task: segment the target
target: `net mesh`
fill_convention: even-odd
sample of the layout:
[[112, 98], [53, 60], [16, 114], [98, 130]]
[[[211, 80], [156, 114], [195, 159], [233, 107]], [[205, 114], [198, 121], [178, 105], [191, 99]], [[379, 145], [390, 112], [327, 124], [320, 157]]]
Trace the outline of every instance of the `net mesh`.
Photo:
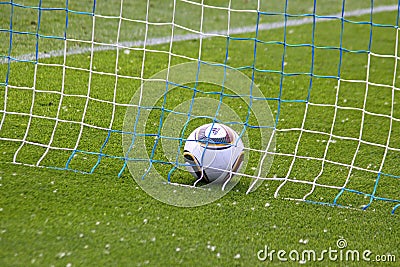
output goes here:
[[[168, 177], [185, 175], [176, 170], [182, 157], [180, 150], [191, 128], [186, 126], [181, 135], [165, 136], [160, 132], [167, 115], [188, 116], [188, 122], [194, 119], [218, 120], [219, 109], [211, 116], [191, 113], [197, 97], [208, 97], [235, 107], [240, 120], [219, 120], [228, 125], [238, 125], [242, 136], [249, 132], [251, 141], [245, 150], [249, 153], [249, 166], [237, 174], [247, 178], [266, 181], [274, 196], [331, 205], [347, 206], [365, 209], [374, 203], [390, 204], [393, 212], [400, 204], [399, 192], [400, 184], [400, 87], [398, 83], [398, 27], [399, 5], [397, 1], [362, 1], [339, 1], [334, 4], [328, 1], [276, 1], [216, 1], [122, 1], [1, 1], [0, 4], [0, 86], [0, 131], [1, 161], [89, 173], [123, 174], [127, 160], [133, 160], [123, 153], [121, 146], [123, 133], [133, 136], [132, 146], [138, 139], [155, 140], [149, 147], [149, 164], [160, 164]], [[251, 88], [244, 94], [238, 95], [219, 87], [210, 88], [197, 82], [187, 85], [168, 80], [168, 70], [177, 64], [192, 62], [212, 67], [239, 70], [261, 89], [263, 97], [252, 96]], [[165, 69], [167, 76], [156, 81], [179, 88], [152, 106], [145, 106], [141, 97], [134, 104], [131, 97], [148, 82], [154, 80], [153, 74]], [[124, 116], [128, 106], [149, 113], [151, 125], [142, 132], [125, 133], [123, 129]], [[271, 125], [255, 125], [252, 120], [251, 103], [256, 100], [268, 104], [274, 117]], [[176, 160], [166, 159], [158, 149], [159, 139], [178, 141]], [[271, 142], [258, 142], [251, 131], [270, 128], [277, 146], [271, 151]], [[194, 102], [183, 112], [173, 111], [180, 98]], [[269, 172], [262, 173], [260, 166], [267, 157], [274, 156]], [[248, 106], [239, 97], [251, 99]]]

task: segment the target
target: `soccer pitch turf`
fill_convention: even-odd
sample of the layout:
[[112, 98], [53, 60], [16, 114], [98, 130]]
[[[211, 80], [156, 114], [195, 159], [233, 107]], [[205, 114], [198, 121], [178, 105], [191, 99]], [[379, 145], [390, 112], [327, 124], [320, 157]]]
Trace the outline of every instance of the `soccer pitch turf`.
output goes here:
[[[199, 40], [177, 41], [171, 50], [186, 57], [170, 56], [170, 42], [150, 45], [143, 62], [143, 50], [128, 49], [88, 52], [80, 46], [86, 44], [71, 41], [71, 50], [79, 53], [40, 59], [41, 64], [32, 64], [37, 39], [35, 35], [13, 34], [13, 56], [27, 55], [28, 61], [0, 65], [0, 103], [8, 103], [0, 133], [0, 239], [0, 266], [86, 266], [101, 265], [130, 266], [258, 266], [286, 263], [277, 259], [261, 261], [258, 256], [260, 250], [287, 251], [315, 251], [318, 259], [324, 250], [353, 251], [371, 251], [371, 260], [383, 255], [400, 257], [399, 244], [398, 210], [391, 216], [392, 202], [375, 200], [365, 212], [359, 208], [369, 202], [370, 196], [347, 192], [340, 197], [340, 205], [355, 207], [349, 209], [282, 200], [282, 197], [301, 198], [311, 189], [307, 183], [288, 183], [282, 189], [278, 198], [272, 196], [282, 181], [266, 181], [254, 193], [246, 194], [250, 180], [242, 178], [239, 184], [225, 196], [212, 204], [193, 208], [179, 208], [164, 204], [150, 197], [136, 184], [127, 169], [117, 178], [124, 161], [112, 157], [103, 157], [97, 167], [98, 154], [80, 153], [70, 161], [71, 150], [51, 150], [41, 159], [46, 147], [27, 144], [20, 149], [20, 143], [12, 140], [24, 139], [34, 144], [49, 144], [55, 122], [40, 117], [57, 117], [65, 121], [81, 121], [84, 110], [84, 123], [103, 128], [109, 127], [110, 119], [104, 115], [113, 113], [111, 102], [127, 104], [140, 84], [136, 77], [148, 78], [171, 65], [189, 62], [189, 58], [198, 58]], [[340, 46], [359, 53], [344, 53], [340, 68], [342, 80], [366, 80], [366, 65], [370, 66], [368, 80], [377, 84], [393, 84], [394, 62], [392, 58], [374, 57], [368, 62], [367, 50], [384, 55], [394, 55], [397, 27], [376, 27], [371, 35], [371, 25], [362, 23], [348, 23], [344, 35], [340, 35], [341, 22], [320, 21], [313, 32], [313, 23], [288, 27], [285, 33], [283, 27], [258, 31], [258, 38], [277, 41], [258, 44], [258, 57], [254, 60], [254, 42], [247, 33], [235, 34], [236, 40], [230, 40], [228, 64], [251, 77], [253, 69], [242, 66], [251, 66], [255, 60], [257, 69], [278, 70], [254, 75], [255, 82], [269, 100], [270, 109], [276, 112], [282, 64], [283, 44], [313, 44], [322, 46], [313, 53], [308, 45], [285, 45], [285, 72], [299, 74], [286, 77], [280, 97], [283, 101], [279, 121], [280, 129], [306, 128], [316, 132], [328, 132], [332, 125], [337, 79], [325, 78], [337, 76], [339, 51], [331, 48]], [[385, 102], [393, 92], [371, 84], [368, 98], [364, 102], [365, 84], [342, 82], [338, 100], [344, 109], [337, 113], [334, 135], [358, 139], [362, 111], [363, 104], [370, 113], [390, 115], [392, 107]], [[363, 145], [353, 163], [356, 142], [337, 139], [327, 157], [334, 162], [377, 170], [382, 159], [382, 147]], [[299, 131], [280, 133], [276, 138], [276, 152], [282, 155], [292, 153], [296, 149], [300, 155], [316, 158], [324, 157], [325, 140], [315, 133], [304, 133], [298, 148]], [[312, 181], [321, 170], [321, 162], [298, 159], [292, 169], [290, 157], [276, 156], [269, 173], [283, 178], [290, 167], [293, 176], [300, 180]], [[364, 119], [364, 140], [382, 145], [386, 144], [389, 125], [387, 119], [367, 114]], [[225, 62], [227, 38], [215, 37], [202, 40], [201, 60], [209, 62]], [[52, 146], [74, 148], [81, 125], [66, 122], [58, 125]], [[103, 146], [107, 132], [91, 127], [85, 127], [78, 147], [79, 151], [96, 151]], [[14, 7], [15, 31], [36, 31], [37, 9]], [[68, 32], [78, 40], [91, 40], [91, 17], [72, 13]], [[43, 31], [52, 36], [62, 36], [65, 24], [65, 11], [43, 12]], [[107, 24], [110, 20], [98, 18], [95, 41], [107, 43], [117, 39], [118, 23]], [[347, 168], [328, 164], [319, 180], [321, 184], [342, 185]], [[348, 186], [361, 192], [373, 192], [376, 175], [365, 176], [355, 170]], [[391, 199], [399, 199], [399, 179], [384, 177], [376, 194]], [[223, 29], [226, 18], [214, 7], [204, 19], [204, 31], [217, 31]], [[102, 154], [123, 157], [121, 133], [112, 133]], [[172, 8], [164, 0], [152, 5], [155, 11], [149, 14], [161, 22], [171, 20]], [[312, 266], [345, 264], [351, 266], [366, 265], [374, 262], [332, 259], [326, 256], [322, 262], [308, 260], [307, 264]], [[318, 187], [308, 200], [331, 203], [338, 191]], [[256, 15], [238, 12], [232, 19], [232, 28], [254, 25]], [[64, 40], [55, 38], [40, 38], [40, 51], [57, 51], [63, 48]], [[374, 13], [373, 18], [375, 24], [396, 25], [397, 12]], [[120, 42], [144, 39], [144, 29], [135, 31], [130, 37], [129, 26], [121, 28]], [[64, 168], [67, 161], [69, 169], [89, 172], [97, 165], [93, 174], [18, 165], [12, 161], [35, 165], [39, 159], [43, 166]], [[115, 106], [113, 129], [121, 129], [127, 106]], [[146, 4], [136, 9], [127, 3], [122, 15], [142, 19]], [[384, 164], [383, 172], [398, 175], [399, 153]], [[400, 123], [396, 121], [392, 124], [391, 147], [400, 147]], [[0, 10], [6, 14], [0, 20], [2, 29], [9, 29], [10, 4], [0, 2]], [[200, 26], [198, 21], [176, 14], [176, 23], [192, 29]], [[154, 27], [152, 40], [169, 35], [171, 28], [161, 25], [148, 25]], [[179, 91], [166, 108], [177, 106], [180, 101], [190, 99], [190, 92]], [[338, 14], [342, 5], [324, 4], [318, 14]], [[9, 32], [1, 31], [0, 35], [8, 40], [0, 43], [0, 54], [5, 58], [9, 52]], [[98, 9], [101, 14], [119, 15], [111, 1]], [[309, 107], [306, 123], [302, 126], [305, 102], [295, 101], [307, 98], [318, 105]], [[400, 95], [397, 90], [393, 103], [393, 117], [400, 118]], [[146, 129], [151, 132], [158, 128], [158, 111], [154, 111]], [[294, 0], [292, 14], [303, 14], [311, 12]], [[312, 58], [315, 77], [312, 90], [308, 92], [310, 77], [304, 74], [310, 72]], [[185, 182], [191, 179], [190, 175], [178, 170], [173, 177]], [[88, 83], [90, 74], [91, 98], [105, 101], [90, 101], [85, 110]], [[264, 16], [265, 23], [282, 22], [282, 16]], [[261, 142], [250, 132], [252, 147], [261, 149]], [[250, 157], [247, 169], [257, 166], [257, 157]], [[353, 10], [366, 7], [350, 2], [346, 8]], [[357, 21], [370, 21], [370, 14], [357, 16]], [[156, 166], [160, 172], [169, 173], [170, 166]], [[179, 2], [183, 11], [193, 6], [185, 2]], [[58, 110], [62, 86], [64, 96], [62, 108]], [[338, 249], [338, 241], [348, 242], [346, 248]], [[254, 8], [254, 4], [244, 1], [242, 8]], [[115, 91], [115, 75], [116, 71], [120, 77]], [[29, 123], [29, 117], [17, 114], [36, 114]], [[185, 35], [186, 31], [177, 29], [175, 35]], [[245, 111], [236, 110], [241, 118], [247, 115]], [[42, 91], [32, 93], [33, 84]], [[158, 153], [155, 159], [163, 160], [163, 153]], [[78, 4], [70, 9], [83, 10]], [[394, 4], [388, 0], [378, 4]], [[207, 93], [207, 85], [199, 85]], [[218, 95], [206, 95], [217, 100]], [[283, 8], [278, 4], [269, 8]]]

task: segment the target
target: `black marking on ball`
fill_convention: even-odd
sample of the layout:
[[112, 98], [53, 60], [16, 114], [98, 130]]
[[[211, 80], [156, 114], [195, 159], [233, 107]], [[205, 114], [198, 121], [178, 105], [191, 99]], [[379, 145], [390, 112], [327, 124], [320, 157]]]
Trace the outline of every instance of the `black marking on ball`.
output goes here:
[[190, 164], [190, 166], [193, 170], [197, 177], [199, 179], [203, 178], [206, 182], [209, 182], [209, 180], [206, 174], [201, 167], [198, 160], [197, 159], [193, 154], [186, 150], [185, 150], [183, 155], [184, 155], [185, 162]]

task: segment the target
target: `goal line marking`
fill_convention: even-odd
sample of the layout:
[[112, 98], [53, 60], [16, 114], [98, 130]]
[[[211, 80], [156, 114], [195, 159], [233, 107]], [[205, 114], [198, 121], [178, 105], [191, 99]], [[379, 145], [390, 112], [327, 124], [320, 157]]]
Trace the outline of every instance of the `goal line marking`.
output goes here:
[[[138, 41], [129, 41], [112, 44], [105, 44], [92, 48], [91, 47], [75, 48], [68, 51], [66, 55], [76, 55], [91, 52], [115, 50], [119, 48], [140, 47], [144, 45], [145, 41], [142, 40]], [[226, 30], [218, 30], [205, 33], [198, 33], [179, 35], [173, 35], [173, 41], [176, 42], [192, 40], [197, 40], [201, 38], [210, 38], [218, 36], [226, 36]], [[165, 37], [151, 38], [146, 40], [146, 46], [166, 44], [171, 42], [171, 36]], [[313, 18], [308, 16], [302, 19], [290, 20], [286, 21], [286, 26], [298, 26], [313, 23]], [[271, 23], [267, 23], [259, 24], [258, 30], [268, 30], [277, 29], [285, 27], [285, 22], [273, 22]], [[230, 34], [241, 34], [255, 32], [256, 25], [249, 26], [234, 28], [230, 28]], [[63, 56], [65, 52], [63, 48], [60, 50], [55, 50], [45, 53], [39, 53], [37, 57], [39, 59], [49, 58]], [[350, 11], [344, 13], [345, 17], [356, 17], [369, 14], [371, 13], [370, 7], [365, 9], [361, 9]], [[399, 10], [399, 5], [388, 5], [386, 6], [378, 6], [373, 9], [372, 13], [378, 13]], [[24, 54], [17, 57], [15, 61], [33, 61], [37, 58], [35, 53], [31, 53], [29, 54]], [[341, 13], [317, 17], [318, 22], [328, 21], [334, 18], [341, 18]], [[0, 64], [8, 63], [8, 57], [0, 58]]]

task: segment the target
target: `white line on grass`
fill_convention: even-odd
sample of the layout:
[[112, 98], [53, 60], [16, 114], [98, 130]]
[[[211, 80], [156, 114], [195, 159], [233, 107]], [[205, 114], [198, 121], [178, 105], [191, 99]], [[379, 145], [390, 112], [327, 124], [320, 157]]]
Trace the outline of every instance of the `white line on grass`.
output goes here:
[[[66, 55], [74, 55], [86, 53], [93, 51], [92, 52], [113, 50], [118, 48], [141, 47], [144, 45], [144, 40], [138, 41], [130, 41], [113, 44], [103, 44], [94, 48], [90, 47], [76, 48], [68, 51]], [[196, 40], [202, 38], [209, 38], [217, 36], [226, 36], [226, 30], [219, 30], [206, 33], [197, 33], [181, 35], [173, 35], [173, 42], [181, 41]], [[305, 17], [301, 19], [290, 20], [286, 21], [286, 26], [298, 26], [313, 23], [313, 17]], [[230, 35], [235, 34], [241, 34], [255, 32], [256, 25], [234, 28], [230, 28]], [[171, 42], [171, 36], [166, 37], [152, 38], [146, 40], [146, 46], [165, 44]], [[282, 28], [285, 26], [285, 22], [275, 22], [271, 23], [267, 23], [259, 24], [258, 30], [268, 30]], [[355, 17], [370, 14], [372, 9], [367, 8], [365, 9], [361, 9], [345, 12], [344, 17]], [[55, 50], [45, 53], [38, 53], [38, 59], [39, 59], [63, 56], [65, 51], [63, 50]], [[375, 13], [394, 11], [399, 9], [399, 5], [390, 5], [386, 6], [379, 6], [374, 8], [372, 12]], [[34, 61], [36, 57], [36, 53], [31, 53], [18, 56], [18, 60]], [[335, 18], [341, 18], [341, 13], [329, 15], [317, 19], [318, 22], [331, 20]], [[0, 64], [8, 63], [8, 59], [5, 58], [0, 59]]]

